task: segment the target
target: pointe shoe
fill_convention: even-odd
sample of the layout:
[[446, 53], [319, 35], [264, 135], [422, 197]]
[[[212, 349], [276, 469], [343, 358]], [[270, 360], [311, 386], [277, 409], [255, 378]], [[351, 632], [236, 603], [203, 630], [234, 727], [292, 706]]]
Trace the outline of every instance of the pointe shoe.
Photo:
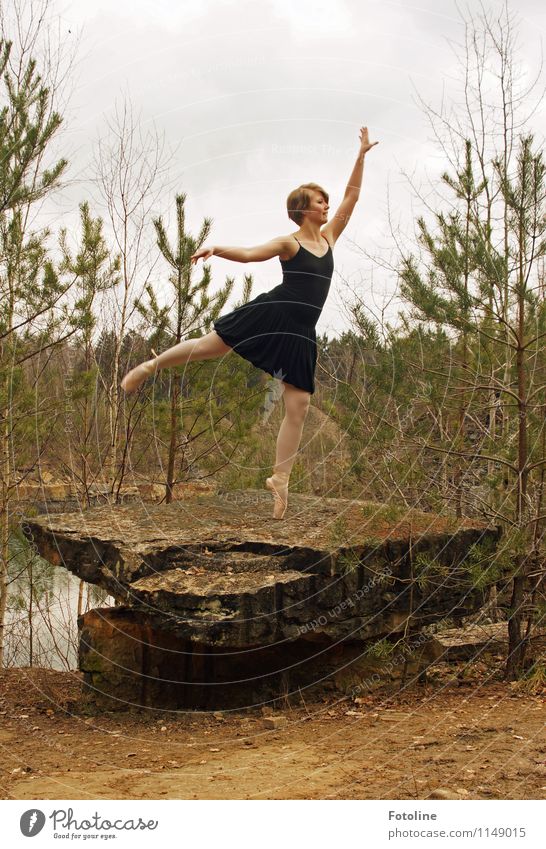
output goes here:
[[157, 355], [153, 349], [150, 349], [154, 355], [154, 359], [145, 362], [140, 364], [128, 372], [121, 382], [121, 388], [128, 394], [135, 392], [144, 381], [148, 377], [157, 371], [156, 359]]
[[269, 490], [273, 492], [274, 496], [274, 506], [273, 519], [283, 519], [287, 508], [288, 494], [288, 489], [289, 473], [281, 472], [275, 472], [272, 476], [266, 479], [266, 485]]

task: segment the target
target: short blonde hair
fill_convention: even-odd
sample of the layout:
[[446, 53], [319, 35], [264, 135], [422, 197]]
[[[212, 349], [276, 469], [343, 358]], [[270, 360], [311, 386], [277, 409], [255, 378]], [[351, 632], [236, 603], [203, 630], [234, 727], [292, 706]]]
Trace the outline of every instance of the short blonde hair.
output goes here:
[[315, 183], [301, 184], [298, 188], [291, 191], [287, 199], [287, 205], [288, 217], [300, 226], [304, 219], [302, 210], [306, 210], [309, 206], [311, 198], [309, 190], [314, 190], [322, 194], [327, 203], [329, 202], [329, 195], [321, 186]]

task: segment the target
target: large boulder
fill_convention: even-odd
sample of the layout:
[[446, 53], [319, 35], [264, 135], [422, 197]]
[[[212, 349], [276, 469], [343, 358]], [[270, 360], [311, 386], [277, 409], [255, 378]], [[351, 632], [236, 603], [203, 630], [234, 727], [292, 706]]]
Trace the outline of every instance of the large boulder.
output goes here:
[[[473, 520], [461, 520], [355, 500], [292, 495], [288, 514], [281, 523], [270, 518], [270, 494], [250, 490], [195, 497], [168, 505], [131, 504], [28, 519], [23, 529], [42, 557], [107, 590], [121, 607], [110, 613], [93, 611], [81, 619], [80, 664], [91, 680], [98, 675], [103, 683], [115, 668], [149, 677], [142, 669], [151, 662], [156, 680], [164, 680], [164, 665], [175, 656], [184, 659], [170, 678], [176, 682], [189, 677], [188, 654], [194, 670], [197, 656], [214, 654], [224, 657], [224, 675], [215, 661], [215, 678], [250, 673], [250, 665], [280, 668], [291, 652], [305, 659], [308, 645], [315, 655], [319, 644], [355, 643], [415, 631], [440, 620], [462, 619], [485, 603], [483, 583], [475, 578], [481, 550], [490, 556], [501, 530]], [[117, 673], [119, 692], [134, 692], [124, 673]], [[245, 672], [230, 659], [235, 650], [247, 656]], [[107, 656], [108, 673], [96, 658]]]

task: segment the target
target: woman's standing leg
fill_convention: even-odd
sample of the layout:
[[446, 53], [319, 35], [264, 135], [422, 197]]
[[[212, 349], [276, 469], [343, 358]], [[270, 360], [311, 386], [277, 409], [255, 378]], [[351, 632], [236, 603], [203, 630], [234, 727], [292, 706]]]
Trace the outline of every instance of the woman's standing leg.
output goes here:
[[125, 376], [121, 383], [122, 388], [126, 393], [134, 392], [146, 378], [161, 368], [170, 367], [188, 362], [215, 358], [234, 350], [227, 345], [215, 331], [211, 332], [202, 337], [183, 341], [166, 350], [152, 359], [138, 365]]
[[282, 519], [287, 508], [288, 488], [289, 478], [300, 444], [306, 417], [310, 406], [310, 393], [284, 382], [284, 396], [285, 414], [277, 437], [276, 458], [273, 477], [267, 478], [266, 485], [274, 493], [274, 518]]

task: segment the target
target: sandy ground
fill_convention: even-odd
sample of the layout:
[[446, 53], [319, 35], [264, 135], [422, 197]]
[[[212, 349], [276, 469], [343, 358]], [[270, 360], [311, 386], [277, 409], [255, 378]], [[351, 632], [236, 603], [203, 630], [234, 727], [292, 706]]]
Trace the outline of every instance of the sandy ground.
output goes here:
[[38, 669], [0, 670], [0, 786], [3, 799], [406, 799], [442, 798], [479, 799], [546, 799], [545, 691], [533, 696], [501, 680], [500, 671], [482, 663], [469, 668], [438, 668], [425, 685], [413, 684], [402, 691], [378, 692], [355, 701], [332, 691], [310, 701], [306, 698], [280, 709], [260, 708], [221, 713], [170, 713], [147, 709], [92, 715], [82, 707], [80, 674]]

